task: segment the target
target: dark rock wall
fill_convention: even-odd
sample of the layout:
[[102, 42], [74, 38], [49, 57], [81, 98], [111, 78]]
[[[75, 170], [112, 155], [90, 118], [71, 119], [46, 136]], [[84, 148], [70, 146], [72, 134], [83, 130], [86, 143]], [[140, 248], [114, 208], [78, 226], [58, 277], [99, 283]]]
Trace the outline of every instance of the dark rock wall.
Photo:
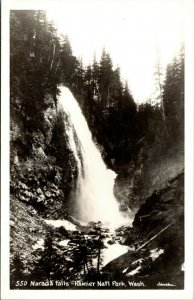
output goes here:
[[[127, 283], [128, 281], [133, 282], [143, 282], [143, 288], [150, 289], [150, 288], [165, 289], [183, 289], [184, 287], [184, 236], [184, 173], [182, 172], [167, 182], [165, 187], [156, 191], [149, 197], [145, 201], [137, 212], [134, 219], [132, 228], [127, 227], [122, 229], [123, 233], [123, 244], [130, 246], [132, 250], [120, 256], [105, 266], [104, 271], [108, 274], [113, 274], [114, 278], [122, 280]], [[155, 252], [156, 256], [153, 255]]]
[[134, 156], [129, 164], [125, 164], [116, 171], [118, 175], [116, 179], [115, 188], [114, 192], [116, 197], [121, 204], [121, 209], [129, 212], [129, 215], [134, 216], [136, 212], [147, 197], [151, 196], [154, 191], [166, 187], [166, 181], [170, 180], [182, 171], [184, 170], [184, 149], [183, 142], [177, 143], [176, 145], [165, 147], [165, 150], [162, 149], [162, 145], [158, 144], [150, 145], [144, 141], [144, 143], [141, 149], [137, 149], [137, 152]]
[[[11, 200], [16, 199], [34, 207], [40, 215], [46, 218], [51, 218], [55, 219], [63, 217], [67, 207], [69, 194], [76, 179], [77, 165], [68, 144], [68, 138], [66, 134], [65, 127], [68, 121], [67, 118], [62, 119], [59, 125], [59, 113], [54, 105], [54, 101], [50, 96], [50, 104], [53, 100], [53, 106], [50, 106], [44, 113], [44, 130], [42, 131], [25, 132], [22, 124], [15, 119], [11, 119], [11, 137], [10, 146], [11, 150], [10, 165], [11, 180], [10, 184]], [[60, 154], [55, 143], [60, 143], [60, 150], [62, 159], [59, 161]], [[60, 127], [60, 131], [56, 131], [56, 127]]]

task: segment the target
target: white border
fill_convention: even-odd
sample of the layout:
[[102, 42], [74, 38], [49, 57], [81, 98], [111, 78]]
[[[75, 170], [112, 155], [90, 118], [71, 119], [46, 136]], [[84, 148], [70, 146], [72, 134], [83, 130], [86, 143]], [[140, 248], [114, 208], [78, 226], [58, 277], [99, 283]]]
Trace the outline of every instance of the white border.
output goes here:
[[[194, 121], [194, 107], [193, 103], [194, 97], [194, 58], [194, 41], [193, 18], [194, 4], [192, 0], [181, 0], [186, 2], [185, 17], [185, 33], [186, 55], [186, 78], [185, 85], [186, 89], [185, 96], [185, 200], [185, 210], [186, 214], [185, 223], [185, 243], [186, 247], [185, 276], [185, 289], [183, 290], [97, 290], [41, 290], [37, 291], [33, 290], [27, 291], [9, 290], [9, 196], [9, 9], [46, 9], [49, 5], [49, 8], [60, 4], [64, 0], [17, 0], [13, 1], [9, 0], [4, 0], [2, 4], [2, 80], [1, 84], [2, 90], [1, 96], [2, 102], [2, 111], [1, 109], [2, 122], [1, 126], [2, 130], [1, 142], [2, 148], [2, 159], [1, 174], [2, 182], [1, 205], [1, 241], [2, 245], [1, 258], [1, 292], [2, 299], [193, 299], [193, 214], [193, 171], [194, 163], [193, 158], [194, 150], [193, 145]], [[120, 1], [118, 0], [105, 0], [108, 1]], [[102, 1], [100, 0], [89, 0], [92, 1]], [[70, 0], [73, 1], [82, 1], [80, 0]]]

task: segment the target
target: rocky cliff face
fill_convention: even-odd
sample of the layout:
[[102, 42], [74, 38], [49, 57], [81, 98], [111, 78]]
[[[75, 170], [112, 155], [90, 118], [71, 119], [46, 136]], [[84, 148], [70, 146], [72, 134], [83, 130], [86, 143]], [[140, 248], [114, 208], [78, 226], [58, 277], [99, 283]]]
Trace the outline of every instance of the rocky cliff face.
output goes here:
[[33, 254], [34, 248], [38, 241], [42, 241], [46, 234], [46, 227], [44, 223], [42, 218], [38, 215], [37, 211], [32, 205], [28, 205], [19, 200], [15, 198], [12, 198], [10, 204], [10, 266], [11, 284], [13, 281], [15, 289], [16, 280], [21, 280], [26, 275], [30, 274], [34, 268], [34, 263], [37, 258]]
[[[17, 274], [18, 278], [29, 273], [33, 270], [34, 266], [35, 257], [33, 253], [35, 245], [44, 240], [45, 236], [48, 232], [44, 219], [58, 219], [63, 218], [67, 215], [69, 194], [76, 177], [77, 166], [68, 145], [65, 128], [68, 124], [67, 117], [62, 120], [58, 112], [53, 98], [47, 94], [47, 98], [43, 100], [47, 103], [47, 108], [44, 112], [44, 122], [42, 130], [31, 130], [25, 128], [23, 122], [12, 113], [10, 133], [10, 147], [11, 149], [10, 164], [10, 252], [11, 274]], [[15, 275], [12, 275], [13, 281]]]
[[137, 147], [137, 152], [134, 156], [130, 163], [123, 166], [117, 170], [118, 175], [116, 179], [115, 190], [115, 194], [117, 198], [121, 204], [121, 208], [125, 211], [128, 211], [129, 216], [133, 217], [145, 199], [152, 195], [155, 190], [159, 190], [166, 187], [166, 182], [174, 177], [178, 174], [183, 171], [184, 167], [184, 149], [183, 142], [178, 143], [174, 145], [165, 146], [160, 143], [150, 145], [144, 140], [143, 144], [139, 150]]
[[142, 288], [183, 288], [184, 284], [183, 275], [184, 277], [184, 269], [183, 265], [184, 261], [184, 174], [183, 172], [166, 182], [166, 187], [156, 191], [149, 197], [145, 201], [141, 206], [135, 216], [132, 228], [122, 228], [123, 234], [123, 244], [130, 246], [133, 250], [119, 257], [107, 265], [104, 270], [107, 272], [113, 272], [115, 277], [127, 281], [143, 282]]
[[[26, 132], [21, 122], [16, 119], [12, 119], [11, 124], [11, 182], [11, 200], [13, 198], [23, 202], [27, 205], [31, 205], [42, 217], [55, 219], [63, 216], [67, 207], [68, 197], [73, 184], [73, 182], [76, 177], [76, 163], [69, 147], [65, 129], [68, 121], [67, 118], [62, 120], [54, 104], [54, 100], [51, 97], [45, 100], [49, 103], [48, 108], [44, 112], [44, 130], [40, 131], [40, 130], [29, 132], [29, 130]], [[57, 145], [60, 148], [56, 149]]]

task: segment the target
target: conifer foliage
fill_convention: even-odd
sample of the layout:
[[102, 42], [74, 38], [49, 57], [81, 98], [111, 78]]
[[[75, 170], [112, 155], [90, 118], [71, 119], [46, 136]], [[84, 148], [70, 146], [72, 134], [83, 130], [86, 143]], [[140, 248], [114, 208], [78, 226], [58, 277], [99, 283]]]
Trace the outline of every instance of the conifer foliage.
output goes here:
[[184, 53], [183, 48], [180, 54], [172, 63], [168, 65], [164, 83], [160, 82], [161, 88], [160, 103], [151, 104], [151, 101], [138, 107], [128, 87], [121, 79], [119, 68], [114, 67], [109, 53], [104, 49], [98, 62], [95, 57], [91, 65], [84, 66], [81, 59], [75, 58], [68, 36], [58, 36], [56, 29], [52, 23], [48, 21], [44, 11], [11, 11], [10, 22], [10, 77], [11, 87], [10, 91], [11, 113], [12, 117], [17, 116], [23, 124], [24, 131], [27, 139], [27, 133], [39, 130], [44, 133], [44, 112], [48, 105], [44, 98], [48, 94], [52, 95], [57, 105], [58, 84], [62, 84], [68, 86], [74, 94], [81, 107], [86, 118], [94, 139], [102, 148], [102, 153], [107, 164], [111, 167], [130, 161], [136, 148], [136, 144], [144, 137], [152, 142], [156, 141], [161, 135], [164, 139], [172, 141], [183, 138], [184, 98]]

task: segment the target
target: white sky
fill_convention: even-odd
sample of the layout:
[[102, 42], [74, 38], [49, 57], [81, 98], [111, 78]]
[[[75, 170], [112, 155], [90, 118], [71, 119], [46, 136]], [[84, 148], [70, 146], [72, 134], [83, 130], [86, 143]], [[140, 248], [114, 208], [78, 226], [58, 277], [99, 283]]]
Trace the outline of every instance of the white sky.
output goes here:
[[178, 0], [174, 1], [168, 0], [117, 0], [64, 0], [57, 3], [59, 4], [47, 10], [49, 18], [52, 18], [57, 27], [60, 32], [68, 35], [72, 46], [73, 53], [78, 57], [82, 57], [84, 64], [92, 62], [95, 53], [98, 60], [104, 47], [109, 52], [112, 58], [114, 66], [119, 66], [121, 70], [121, 74], [122, 78], [127, 80], [131, 91], [134, 97], [136, 102], [143, 102], [150, 97], [154, 90], [154, 66], [156, 62], [157, 47], [159, 49], [161, 62], [165, 66], [173, 57], [177, 52], [183, 40], [184, 26], [184, 4], [188, 1], [184, 0]]

